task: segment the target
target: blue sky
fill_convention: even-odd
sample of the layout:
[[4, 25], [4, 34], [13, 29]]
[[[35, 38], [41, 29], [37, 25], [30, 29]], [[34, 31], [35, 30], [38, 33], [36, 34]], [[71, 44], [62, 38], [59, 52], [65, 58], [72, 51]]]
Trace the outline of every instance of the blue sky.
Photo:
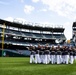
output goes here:
[[65, 32], [64, 32], [68, 40], [69, 39], [72, 37], [72, 25], [73, 23], [76, 19], [76, 0], [0, 0], [0, 18], [3, 19], [11, 21], [13, 21], [13, 19], [14, 19], [18, 18], [17, 19], [29, 22], [44, 24], [45, 25], [46, 23], [48, 27], [49, 23], [51, 27], [51, 25], [55, 26], [59, 25], [61, 26], [62, 24], [65, 29]]

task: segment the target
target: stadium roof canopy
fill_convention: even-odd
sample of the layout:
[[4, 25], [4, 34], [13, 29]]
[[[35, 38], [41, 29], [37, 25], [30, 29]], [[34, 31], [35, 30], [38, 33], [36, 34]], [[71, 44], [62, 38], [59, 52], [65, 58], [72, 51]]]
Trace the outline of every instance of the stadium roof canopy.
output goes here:
[[20, 28], [24, 29], [35, 30], [44, 31], [57, 32], [64, 32], [64, 28], [62, 27], [53, 27], [55, 28], [51, 27], [47, 27], [35, 26], [27, 24], [23, 24], [15, 22], [11, 22], [4, 20], [0, 19], [0, 24], [2, 24], [3, 26], [4, 22], [6, 26], [10, 26]]

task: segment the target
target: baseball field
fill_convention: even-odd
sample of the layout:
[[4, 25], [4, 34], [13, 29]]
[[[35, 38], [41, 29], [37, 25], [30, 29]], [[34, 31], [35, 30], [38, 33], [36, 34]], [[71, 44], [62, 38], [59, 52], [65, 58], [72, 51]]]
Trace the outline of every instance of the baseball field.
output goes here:
[[76, 75], [76, 62], [75, 60], [73, 65], [69, 64], [68, 65], [64, 64], [56, 65], [58, 64], [52, 64], [54, 65], [50, 64], [47, 65], [43, 64], [30, 64], [29, 61], [29, 57], [0, 57], [0, 75]]

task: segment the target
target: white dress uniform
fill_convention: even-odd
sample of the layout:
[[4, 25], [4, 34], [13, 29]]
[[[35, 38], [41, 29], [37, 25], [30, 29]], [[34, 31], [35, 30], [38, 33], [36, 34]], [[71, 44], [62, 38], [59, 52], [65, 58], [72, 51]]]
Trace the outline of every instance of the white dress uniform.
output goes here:
[[65, 61], [65, 64], [68, 64], [69, 62], [69, 55], [68, 48], [65, 48], [64, 54], [65, 52], [64, 56], [65, 54], [65, 59], [64, 57]]
[[46, 64], [50, 63], [50, 50], [49, 52], [50, 48], [47, 46], [46, 45], [45, 50], [44, 54], [45, 52], [44, 60], [44, 64]]
[[62, 50], [62, 63], [65, 63], [65, 51], [63, 47]]
[[41, 49], [39, 53], [40, 58], [40, 62], [43, 63], [43, 51]]
[[76, 48], [74, 48], [73, 52], [74, 60], [76, 60]]
[[62, 55], [61, 51], [59, 49], [58, 48], [57, 51], [57, 64], [61, 64], [62, 60], [61, 54]]
[[55, 50], [53, 49], [52, 48], [50, 53], [51, 57], [51, 63], [54, 64], [55, 64]]
[[31, 52], [30, 55], [30, 63], [34, 63], [35, 61], [34, 57], [35, 53], [35, 52], [32, 46], [29, 48]]
[[69, 60], [70, 64], [73, 64], [74, 59], [73, 54], [73, 50], [72, 49], [69, 51], [70, 55]]
[[41, 51], [39, 51], [40, 49], [41, 48], [36, 48], [35, 60], [36, 65], [37, 63], [41, 63], [39, 52]]

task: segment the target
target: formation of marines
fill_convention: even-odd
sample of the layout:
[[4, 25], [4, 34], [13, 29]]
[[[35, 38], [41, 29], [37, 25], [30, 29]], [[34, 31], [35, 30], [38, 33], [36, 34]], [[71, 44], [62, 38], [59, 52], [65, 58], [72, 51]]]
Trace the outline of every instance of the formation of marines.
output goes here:
[[30, 63], [35, 63], [35, 64], [39, 63], [40, 65], [40, 63], [45, 64], [51, 64], [49, 63], [54, 64], [73, 64], [73, 63], [76, 59], [76, 47], [68, 46], [70, 47], [66, 46], [62, 46], [61, 48], [59, 44], [57, 47], [53, 47], [55, 46], [53, 44], [50, 48], [48, 44], [44, 45], [46, 46], [41, 46], [39, 43], [37, 47], [31, 45], [29, 48], [30, 52], [31, 52], [30, 55]]

